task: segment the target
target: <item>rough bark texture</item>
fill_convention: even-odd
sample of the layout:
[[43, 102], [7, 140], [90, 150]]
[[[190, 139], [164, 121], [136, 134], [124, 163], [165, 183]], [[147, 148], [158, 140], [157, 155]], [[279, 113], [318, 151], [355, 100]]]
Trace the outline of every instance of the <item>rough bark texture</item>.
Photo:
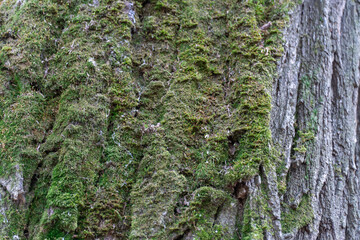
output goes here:
[[271, 120], [272, 136], [275, 142], [284, 150], [284, 167], [281, 174], [286, 178], [286, 190], [281, 199], [283, 228], [285, 239], [356, 239], [360, 237], [359, 214], [359, 155], [358, 149], [359, 89], [359, 32], [359, 1], [319, 1], [305, 1], [295, 12], [292, 17], [291, 25], [287, 30], [285, 35], [286, 43], [285, 51], [279, 69], [280, 76], [274, 87], [272, 116]]
[[360, 236], [358, 167], [360, 150], [359, 101], [360, 1], [320, 0], [289, 1], [257, 0], [92, 0], [4, 0], [0, 4], [0, 239], [162, 239], [184, 240], [197, 239], [356, 239]]

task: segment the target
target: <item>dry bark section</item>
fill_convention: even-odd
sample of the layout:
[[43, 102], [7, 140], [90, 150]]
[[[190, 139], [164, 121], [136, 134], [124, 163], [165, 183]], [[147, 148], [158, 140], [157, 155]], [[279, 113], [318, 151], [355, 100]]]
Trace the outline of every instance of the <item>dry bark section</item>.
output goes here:
[[284, 55], [281, 61], [279, 70], [280, 76], [274, 86], [272, 116], [271, 121], [273, 139], [284, 151], [284, 164], [280, 174], [286, 184], [286, 189], [281, 197], [282, 207], [282, 224], [285, 239], [357, 239], [359, 235], [359, 175], [358, 171], [359, 163], [358, 141], [359, 97], [359, 10], [360, 5], [358, 1], [305, 1], [292, 15], [291, 26], [287, 29], [285, 38], [286, 42]]

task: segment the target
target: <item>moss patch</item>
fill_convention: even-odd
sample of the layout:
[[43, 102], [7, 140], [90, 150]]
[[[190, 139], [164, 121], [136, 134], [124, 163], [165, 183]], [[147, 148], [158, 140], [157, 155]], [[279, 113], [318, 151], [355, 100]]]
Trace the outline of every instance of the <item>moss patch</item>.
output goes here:
[[304, 195], [298, 207], [295, 209], [285, 206], [285, 211], [282, 212], [282, 223], [283, 231], [284, 233], [288, 233], [295, 229], [299, 229], [306, 226], [307, 225], [312, 222], [314, 215], [313, 216], [313, 211], [311, 205], [311, 200], [310, 196], [306, 195]]

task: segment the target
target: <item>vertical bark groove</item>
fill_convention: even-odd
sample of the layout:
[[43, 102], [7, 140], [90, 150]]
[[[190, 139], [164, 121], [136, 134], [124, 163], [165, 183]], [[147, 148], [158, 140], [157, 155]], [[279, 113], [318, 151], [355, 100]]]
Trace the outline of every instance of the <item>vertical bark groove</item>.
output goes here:
[[[285, 36], [287, 52], [280, 64], [280, 75], [276, 84], [284, 83], [284, 88], [274, 91], [274, 100], [272, 116], [272, 129], [274, 141], [281, 145], [285, 153], [290, 149], [286, 143], [292, 143], [293, 154], [285, 154], [291, 158], [286, 191], [284, 201], [290, 203], [293, 199], [295, 209], [301, 208], [298, 204], [303, 198], [306, 193], [310, 198], [310, 205], [313, 217], [304, 222], [304, 227], [294, 228], [285, 236], [289, 239], [357, 239], [359, 226], [358, 221], [359, 214], [358, 201], [358, 178], [356, 174], [357, 164], [353, 161], [358, 161], [357, 131], [354, 127], [358, 120], [358, 89], [357, 85], [359, 80], [359, 18], [358, 11], [360, 2], [350, 1], [304, 1], [302, 7], [294, 13], [292, 22], [288, 28]], [[282, 122], [282, 128], [286, 127], [292, 129], [290, 134], [281, 132], [279, 121], [281, 116], [290, 116], [288, 120]], [[292, 86], [296, 86], [298, 97], [290, 95], [290, 99], [285, 98], [281, 92], [291, 93]], [[294, 48], [289, 41], [297, 34], [296, 29], [301, 29], [298, 34], [299, 44]], [[300, 165], [307, 169], [306, 174], [296, 178], [294, 173], [301, 170]], [[305, 182], [309, 182], [309, 189], [304, 191]], [[292, 212], [286, 208], [282, 207], [283, 213]], [[284, 224], [288, 215], [282, 214]], [[294, 63], [300, 64], [299, 68], [294, 67]], [[291, 138], [285, 142], [280, 140], [285, 138]], [[290, 74], [298, 76], [293, 79]]]

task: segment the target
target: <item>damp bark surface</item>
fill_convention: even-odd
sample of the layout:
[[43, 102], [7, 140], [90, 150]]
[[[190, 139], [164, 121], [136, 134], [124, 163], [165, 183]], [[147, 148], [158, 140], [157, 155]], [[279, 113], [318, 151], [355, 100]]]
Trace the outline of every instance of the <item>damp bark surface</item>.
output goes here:
[[360, 236], [359, 201], [359, 110], [360, 2], [351, 0], [305, 0], [301, 1], [241, 0], [92, 0], [3, 0], [0, 4], [0, 239], [168, 239], [179, 240], [202, 239], [265, 239], [269, 240], [306, 239], [356, 239]]

